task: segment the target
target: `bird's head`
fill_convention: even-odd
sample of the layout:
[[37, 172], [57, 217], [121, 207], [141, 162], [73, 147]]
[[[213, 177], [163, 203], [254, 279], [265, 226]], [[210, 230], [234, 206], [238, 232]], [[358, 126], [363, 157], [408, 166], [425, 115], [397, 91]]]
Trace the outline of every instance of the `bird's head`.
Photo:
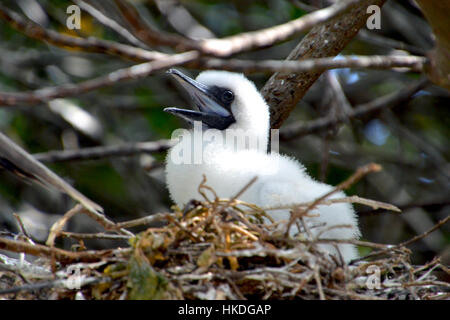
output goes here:
[[237, 129], [241, 129], [247, 131], [264, 139], [267, 139], [269, 127], [269, 110], [268, 106], [253, 83], [242, 74], [223, 71], [217, 71], [213, 70], [200, 73], [195, 80], [174, 69], [170, 69], [168, 73], [173, 75], [188, 92], [198, 110], [190, 110], [175, 108], [166, 108], [165, 111], [180, 117], [190, 122], [201, 121], [206, 128], [211, 128], [220, 130]]

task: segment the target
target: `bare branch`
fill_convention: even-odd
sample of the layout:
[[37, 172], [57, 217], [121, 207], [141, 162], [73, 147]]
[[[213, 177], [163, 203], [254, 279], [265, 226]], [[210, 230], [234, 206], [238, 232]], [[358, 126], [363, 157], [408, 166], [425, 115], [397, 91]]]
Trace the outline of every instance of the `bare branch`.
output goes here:
[[437, 230], [448, 222], [450, 221], [450, 215], [448, 215], [448, 216], [442, 219], [432, 227], [421, 234], [401, 243], [382, 250], [373, 252], [363, 257], [361, 257], [352, 261], [351, 263], [357, 261], [365, 260], [372, 257], [387, 253], [388, 252], [394, 249], [405, 247], [427, 236], [433, 232]]
[[53, 254], [59, 262], [66, 263], [74, 262], [78, 261], [89, 262], [99, 261], [102, 257], [102, 256], [111, 254], [114, 250], [93, 250], [76, 252], [68, 251], [57, 248], [53, 248], [46, 246], [38, 244], [30, 244], [24, 241], [12, 240], [4, 238], [0, 238], [0, 249], [13, 252], [21, 252], [35, 256], [47, 257], [51, 258]]
[[104, 87], [113, 85], [122, 81], [134, 80], [144, 78], [156, 71], [162, 70], [173, 66], [183, 64], [198, 58], [198, 52], [192, 51], [169, 56], [165, 58], [136, 65], [126, 68], [120, 69], [103, 76], [85, 81], [77, 84], [69, 84], [60, 86], [45, 88], [30, 92], [10, 93], [4, 92], [0, 93], [0, 106], [12, 106], [22, 104], [36, 104], [48, 101], [57, 98], [73, 96]]
[[[302, 59], [330, 57], [337, 55], [350, 41], [357, 34], [359, 30], [366, 22], [368, 15], [366, 12], [368, 5], [377, 5], [381, 7], [386, 0], [361, 0], [344, 13], [332, 19], [321, 25], [315, 26], [302, 40], [296, 48], [288, 56], [287, 60], [298, 60]], [[271, 109], [271, 128], [279, 128], [295, 107], [300, 99], [304, 96], [310, 87], [321, 75], [321, 71], [313, 71], [311, 72], [289, 73], [276, 73], [269, 79], [261, 91]]]
[[26, 177], [62, 192], [66, 193], [76, 201], [80, 203], [90, 212], [97, 214], [99, 212], [103, 212], [103, 208], [99, 205], [86, 197], [41, 163], [33, 158], [29, 153], [20, 147], [6, 136], [0, 133], [0, 165], [6, 168], [20, 176]]
[[110, 234], [104, 233], [78, 233], [62, 231], [60, 234], [61, 236], [69, 238], [73, 238], [79, 240], [101, 239], [110, 240], [127, 240], [131, 238], [131, 236], [125, 235]]
[[342, 0], [331, 6], [311, 13], [283, 24], [257, 31], [244, 33], [221, 39], [209, 39], [202, 42], [201, 48], [202, 52], [216, 56], [226, 57], [241, 52], [250, 50], [256, 48], [266, 47], [275, 43], [286, 40], [294, 35], [307, 30], [319, 24], [329, 20], [343, 12], [355, 4], [363, 1], [361, 0]]
[[82, 212], [84, 208], [80, 205], [76, 205], [75, 207], [65, 213], [63, 217], [57, 220], [52, 226], [50, 230], [50, 232], [46, 241], [46, 245], [54, 248], [54, 244], [55, 240], [59, 235], [61, 231], [64, 226], [72, 217], [78, 213]]
[[169, 213], [156, 213], [158, 214], [153, 214], [145, 217], [133, 220], [117, 223], [116, 228], [129, 228], [137, 226], [146, 225], [148, 225], [158, 221], [167, 220], [171, 217], [175, 217], [175, 214]]
[[412, 243], [416, 242], [421, 239], [422, 239], [427, 236], [441, 227], [449, 221], [450, 221], [450, 215], [447, 216], [434, 225], [433, 227], [426, 231], [421, 234], [414, 237], [397, 245], [399, 247], [403, 246], [407, 246], [411, 244]]
[[32, 155], [38, 160], [44, 162], [59, 162], [70, 161], [89, 160], [113, 157], [130, 156], [145, 153], [154, 153], [163, 152], [169, 149], [173, 145], [169, 140], [161, 140], [157, 141], [129, 143], [117, 146], [104, 146], [87, 148], [70, 150], [54, 151], [36, 154]]
[[147, 25], [142, 19], [134, 6], [126, 2], [115, 0], [116, 4], [124, 17], [133, 29], [135, 35], [144, 42], [150, 45], [167, 45], [173, 47], [178, 50], [198, 50], [204, 54], [223, 57], [229, 56], [237, 53], [250, 50], [256, 48], [266, 47], [275, 43], [286, 40], [294, 35], [307, 30], [338, 15], [362, 0], [341, 0], [334, 5], [314, 12], [283, 24], [252, 32], [243, 33], [233, 36], [221, 39], [209, 39], [197, 41], [174, 34], [165, 33], [154, 30]]
[[185, 65], [205, 69], [213, 68], [226, 70], [251, 72], [266, 71], [300, 72], [352, 67], [361, 68], [389, 69], [395, 67], [407, 67], [419, 72], [425, 62], [425, 58], [413, 56], [361, 56], [345, 57], [341, 59], [325, 58], [296, 61], [287, 61], [271, 60], [257, 61], [233, 59], [228, 60], [214, 59], [198, 59], [198, 52], [191, 51], [175, 55], [167, 55], [161, 59], [118, 70], [106, 75], [76, 84], [65, 85], [58, 87], [45, 88], [26, 93], [20, 93], [0, 92], [0, 106], [10, 106], [24, 104], [34, 104], [48, 101], [52, 99], [72, 96], [115, 84], [119, 82], [142, 78], [156, 71], [177, 65]]
[[[367, 114], [373, 112], [386, 108], [391, 108], [409, 99], [417, 92], [425, 87], [429, 83], [427, 79], [423, 79], [399, 91], [379, 98], [367, 103], [357, 106], [345, 115], [349, 118], [357, 118]], [[329, 128], [345, 121], [346, 118], [341, 117], [339, 118], [326, 116], [306, 123], [299, 123], [297, 122], [284, 127], [280, 132], [280, 140], [289, 140], [303, 136], [312, 133], [318, 132]]]
[[301, 209], [296, 212], [292, 214], [286, 229], [286, 235], [288, 235], [291, 226], [298, 217], [302, 217], [304, 214], [309, 212], [322, 202], [322, 201], [326, 199], [330, 196], [338, 192], [347, 188], [352, 185], [358, 181], [363, 177], [368, 174], [372, 172], [376, 172], [381, 170], [381, 166], [375, 163], [371, 163], [367, 165], [359, 168], [358, 168], [356, 172], [351, 176], [347, 179], [322, 196], [316, 199], [311, 203], [304, 209]]
[[[379, 209], [383, 209], [398, 212], [402, 212], [399, 208], [393, 205], [386, 203], [369, 199], [367, 199], [357, 196], [350, 196], [350, 197], [327, 199], [320, 200], [320, 205], [331, 205], [337, 203], [356, 203], [361, 204], [372, 207], [375, 210]], [[299, 203], [283, 206], [266, 207], [260, 208], [266, 211], [284, 209], [292, 209], [296, 207], [306, 207], [312, 204], [313, 201], [309, 202]]]
[[190, 13], [179, 1], [165, 0], [156, 0], [155, 3], [159, 10], [166, 18], [168, 22], [176, 31], [185, 36], [192, 39], [207, 38], [216, 38], [212, 31], [208, 29], [203, 25], [198, 22]]
[[20, 32], [31, 38], [51, 44], [56, 46], [65, 48], [69, 47], [73, 49], [79, 49], [88, 52], [92, 52], [101, 53], [119, 56], [128, 59], [140, 61], [147, 60], [145, 61], [158, 59], [166, 57], [167, 55], [159, 52], [151, 51], [111, 41], [103, 40], [92, 37], [87, 39], [65, 35], [52, 30], [48, 30], [33, 22], [23, 18], [18, 14], [8, 9], [1, 4], [0, 5], [0, 19], [2, 19], [8, 23], [14, 28]]
[[92, 5], [82, 0], [71, 0], [75, 3], [81, 8], [87, 12], [101, 23], [106, 26], [115, 31], [130, 43], [138, 47], [144, 47], [146, 46], [131, 34], [131, 33], [118, 23], [112, 19], [108, 17], [100, 11], [98, 10]]
[[143, 42], [150, 46], [165, 45], [172, 47], [180, 51], [187, 50], [199, 50], [200, 48], [198, 42], [179, 35], [155, 30], [148, 25], [141, 17], [138, 11], [133, 4], [126, 1], [114, 0], [115, 3], [122, 15], [131, 27], [133, 34]]
[[358, 34], [357, 38], [364, 41], [380, 46], [400, 50], [407, 51], [412, 54], [416, 55], [425, 56], [427, 51], [419, 47], [400, 41], [379, 35], [378, 33], [367, 31], [369, 30], [362, 29]]
[[405, 67], [417, 72], [421, 72], [426, 61], [426, 58], [418, 56], [351, 56], [347, 57], [342, 57], [338, 59], [331, 57], [312, 59], [306, 59], [298, 61], [281, 60], [265, 60], [261, 61], [232, 59], [225, 60], [219, 59], [202, 59], [200, 62], [201, 67], [207, 69], [219, 69], [246, 72], [247, 73], [262, 71], [279, 72], [296, 72], [319, 71], [342, 68], [358, 68], [381, 69], [388, 69]]

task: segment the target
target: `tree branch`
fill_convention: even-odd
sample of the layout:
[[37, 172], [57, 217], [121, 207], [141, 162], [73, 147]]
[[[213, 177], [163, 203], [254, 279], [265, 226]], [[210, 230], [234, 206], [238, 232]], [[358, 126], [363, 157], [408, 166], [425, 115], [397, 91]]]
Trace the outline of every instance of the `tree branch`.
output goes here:
[[99, 22], [113, 30], [120, 35], [130, 43], [138, 47], [146, 47], [143, 43], [136, 38], [127, 30], [117, 22], [112, 19], [108, 17], [92, 5], [82, 0], [72, 0], [73, 2], [85, 11], [89, 13], [93, 17], [99, 21]]
[[[344, 48], [358, 32], [361, 27], [366, 23], [367, 15], [366, 10], [369, 5], [377, 5], [381, 7], [386, 0], [362, 0], [355, 5], [351, 6], [349, 10], [319, 26], [315, 26], [302, 40], [299, 44], [290, 54], [287, 59], [290, 60], [298, 60], [302, 59], [330, 57], [334, 56], [341, 52]], [[261, 91], [271, 109], [271, 128], [279, 128], [289, 115], [314, 82], [318, 79], [322, 72], [318, 71], [311, 72], [289, 73], [276, 73], [269, 79]]]
[[30, 38], [45, 42], [63, 48], [79, 49], [85, 52], [93, 52], [113, 55], [132, 60], [141, 61], [145, 61], [158, 59], [166, 57], [166, 54], [154, 51], [149, 51], [144, 49], [123, 44], [111, 41], [103, 40], [92, 37], [87, 39], [65, 35], [52, 30], [48, 30], [33, 22], [25, 19], [18, 14], [12, 11], [0, 4], [0, 17], [12, 27], [18, 31], [23, 33]]
[[434, 49], [429, 55], [431, 62], [427, 72], [431, 80], [436, 84], [450, 90], [450, 37], [449, 33], [450, 27], [450, 20], [448, 17], [450, 10], [450, 4], [448, 1], [434, 0], [416, 0], [431, 26], [436, 39], [436, 44]]
[[22, 104], [36, 104], [48, 101], [57, 98], [73, 96], [88, 92], [97, 89], [115, 84], [122, 81], [132, 80], [144, 78], [154, 72], [192, 61], [198, 58], [198, 52], [194, 51], [189, 51], [157, 60], [144, 63], [126, 68], [120, 69], [103, 76], [85, 81], [78, 84], [70, 84], [59, 86], [40, 89], [35, 91], [14, 93], [8, 93], [6, 92], [0, 93], [0, 106], [12, 106]]
[[355, 4], [364, 1], [360, 0], [341, 0], [329, 7], [315, 11], [292, 21], [268, 28], [252, 32], [243, 33], [233, 36], [221, 39], [211, 39], [203, 40], [201, 46], [202, 52], [216, 56], [225, 57], [241, 52], [250, 50], [256, 48], [266, 47], [278, 42], [286, 40], [298, 33], [303, 32], [319, 24], [329, 20], [343, 12]]
[[20, 147], [6, 136], [0, 133], [0, 166], [4, 167], [19, 176], [28, 178], [41, 183], [47, 186], [52, 187], [59, 191], [67, 194], [76, 201], [80, 203], [90, 212], [96, 215], [104, 211], [102, 207], [85, 196], [78, 191], [56, 174], [31, 156], [30, 154]]
[[423, 66], [426, 62], [426, 58], [418, 56], [350, 56], [348, 57], [342, 57], [338, 59], [334, 57], [329, 57], [313, 59], [306, 59], [298, 61], [284, 60], [265, 60], [259, 61], [249, 60], [229, 59], [225, 60], [219, 59], [202, 59], [198, 64], [203, 69], [219, 69], [237, 71], [248, 73], [266, 71], [275, 72], [300, 72], [323, 71], [331, 69], [346, 68], [390, 69], [403, 67], [410, 68], [414, 71], [419, 72], [423, 71]]
[[284, 127], [280, 132], [280, 139], [285, 141], [290, 140], [312, 133], [318, 132], [327, 129], [343, 122], [348, 118], [357, 118], [372, 112], [378, 111], [384, 108], [390, 108], [403, 102], [408, 99], [417, 92], [424, 88], [429, 82], [427, 79], [423, 79], [399, 91], [379, 98], [364, 104], [357, 106], [353, 109], [349, 110], [345, 117], [332, 117], [328, 116], [304, 123], [305, 122], [297, 122]]
[[117, 146], [104, 146], [87, 148], [70, 150], [54, 151], [36, 154], [33, 155], [35, 159], [44, 162], [59, 162], [70, 161], [89, 160], [113, 157], [128, 156], [145, 153], [153, 153], [162, 152], [168, 150], [172, 145], [170, 140], [161, 140], [157, 141], [130, 143]]

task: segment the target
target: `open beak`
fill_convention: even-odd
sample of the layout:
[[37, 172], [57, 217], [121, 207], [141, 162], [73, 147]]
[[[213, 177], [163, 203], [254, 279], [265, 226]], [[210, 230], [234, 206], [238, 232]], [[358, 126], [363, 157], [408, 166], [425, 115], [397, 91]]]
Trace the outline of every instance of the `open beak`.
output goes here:
[[184, 119], [190, 122], [196, 121], [200, 121], [209, 128], [213, 128], [221, 130], [228, 128], [235, 120], [228, 105], [223, 104], [217, 96], [217, 91], [212, 87], [203, 84], [187, 76], [175, 69], [171, 69], [166, 72], [175, 77], [178, 82], [186, 89], [199, 111], [176, 108], [165, 108], [164, 111], [171, 113]]

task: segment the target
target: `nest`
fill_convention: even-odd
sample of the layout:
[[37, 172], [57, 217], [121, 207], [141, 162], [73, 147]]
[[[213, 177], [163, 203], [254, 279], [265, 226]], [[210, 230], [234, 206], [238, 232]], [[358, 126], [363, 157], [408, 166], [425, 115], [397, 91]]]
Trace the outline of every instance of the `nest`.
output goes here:
[[[204, 181], [199, 189], [205, 201], [193, 201], [183, 210], [173, 207], [173, 212], [158, 214], [136, 220], [115, 224], [103, 217], [90, 213], [78, 205], [53, 226], [46, 245], [34, 244], [24, 232], [18, 235], [3, 235], [0, 239], [0, 249], [21, 254], [16, 258], [0, 254], [0, 298], [11, 299], [256, 299], [448, 299], [450, 285], [437, 279], [435, 271], [440, 270], [450, 275], [449, 270], [436, 258], [425, 265], [415, 266], [410, 263], [410, 252], [406, 245], [428, 235], [424, 233], [400, 245], [387, 245], [355, 240], [319, 239], [306, 236], [308, 230], [294, 238], [289, 237], [286, 228], [280, 228], [280, 223], [268, 222], [267, 208], [262, 208], [237, 200], [242, 190], [233, 199], [219, 199]], [[341, 258], [319, 250], [316, 245], [323, 242], [332, 244], [349, 243], [370, 248], [372, 253], [349, 264], [345, 264]], [[64, 223], [76, 213], [87, 213], [103, 224], [108, 231], [95, 234], [78, 234], [62, 231]], [[303, 228], [308, 228], [302, 219], [313, 211], [315, 206], [329, 204], [330, 200], [325, 196], [313, 202], [292, 206], [291, 219], [286, 225], [299, 221]], [[83, 240], [92, 239], [127, 239], [127, 247], [105, 250], [87, 250]], [[54, 240], [61, 235], [79, 240], [75, 251], [64, 250], [55, 247]], [[340, 201], [365, 203], [372, 206], [393, 208], [392, 206], [366, 199], [351, 197]], [[164, 222], [162, 226], [149, 228], [135, 235], [127, 230], [132, 227], [153, 224], [157, 221]], [[31, 262], [26, 262], [24, 255], [32, 255], [41, 257]], [[213, 195], [213, 199], [208, 199], [207, 192]], [[444, 220], [436, 228], [448, 221]]]

